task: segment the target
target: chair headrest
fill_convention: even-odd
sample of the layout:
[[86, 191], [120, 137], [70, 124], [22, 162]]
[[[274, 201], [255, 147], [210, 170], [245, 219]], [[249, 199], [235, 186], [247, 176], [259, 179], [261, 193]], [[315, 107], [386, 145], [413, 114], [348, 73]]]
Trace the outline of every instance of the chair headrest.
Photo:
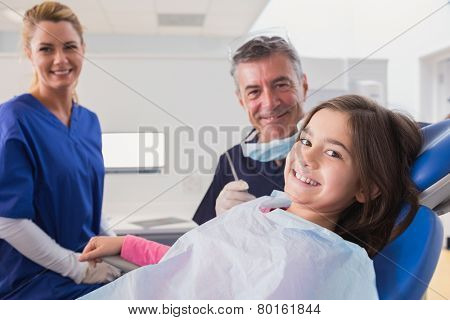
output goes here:
[[423, 135], [424, 143], [420, 154], [412, 167], [411, 176], [417, 187], [421, 192], [449, 174], [450, 170], [450, 120], [446, 120], [427, 126], [421, 129]]

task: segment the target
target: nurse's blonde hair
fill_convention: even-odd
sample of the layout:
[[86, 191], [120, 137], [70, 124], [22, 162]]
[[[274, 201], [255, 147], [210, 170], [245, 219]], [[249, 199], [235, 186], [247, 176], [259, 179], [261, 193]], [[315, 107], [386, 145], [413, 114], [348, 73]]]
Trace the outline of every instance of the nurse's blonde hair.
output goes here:
[[[50, 1], [46, 1], [34, 6], [26, 12], [23, 19], [22, 42], [24, 50], [30, 49], [30, 43], [38, 24], [43, 21], [59, 22], [64, 21], [71, 23], [81, 39], [81, 43], [84, 44], [83, 33], [83, 29], [78, 18], [75, 14], [69, 7], [58, 2]], [[38, 75], [34, 71], [32, 82], [29, 90], [32, 91], [37, 88], [39, 81]], [[75, 100], [77, 100], [75, 91], [73, 94]]]

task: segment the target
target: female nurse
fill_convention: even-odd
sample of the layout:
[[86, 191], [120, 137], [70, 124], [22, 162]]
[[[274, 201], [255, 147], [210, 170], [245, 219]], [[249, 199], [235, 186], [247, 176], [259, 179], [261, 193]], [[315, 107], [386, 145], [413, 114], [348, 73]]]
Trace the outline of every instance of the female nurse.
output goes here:
[[72, 299], [83, 295], [116, 278], [119, 274], [118, 270], [105, 263], [92, 265], [78, 261], [79, 253], [91, 237], [100, 233], [104, 170], [101, 148], [101, 134], [99, 122], [96, 115], [76, 102], [75, 88], [82, 66], [85, 47], [80, 22], [70, 8], [57, 2], [44, 2], [25, 12], [22, 35], [24, 50], [33, 67], [34, 77], [30, 92], [15, 97], [0, 106], [0, 299]]

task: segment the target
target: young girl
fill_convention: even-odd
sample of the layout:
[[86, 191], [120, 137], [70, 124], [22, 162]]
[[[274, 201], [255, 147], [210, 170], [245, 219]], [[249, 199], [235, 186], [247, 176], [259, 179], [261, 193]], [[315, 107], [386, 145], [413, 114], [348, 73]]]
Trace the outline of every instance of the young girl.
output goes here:
[[[299, 138], [286, 160], [285, 177], [285, 195], [259, 198], [239, 206], [182, 236], [172, 248], [131, 236], [112, 238], [98, 237], [91, 239], [80, 259], [97, 259], [103, 256], [121, 253], [122, 257], [139, 265], [154, 264], [137, 270], [90, 294], [85, 298], [134, 299], [364, 299], [376, 299], [377, 295], [372, 257], [405, 228], [413, 218], [418, 206], [416, 190], [409, 177], [409, 170], [421, 147], [421, 135], [414, 122], [402, 115], [382, 108], [372, 101], [359, 96], [351, 95], [336, 98], [323, 103], [317, 107], [307, 116]], [[396, 226], [397, 215], [405, 201], [412, 205], [408, 215]]]

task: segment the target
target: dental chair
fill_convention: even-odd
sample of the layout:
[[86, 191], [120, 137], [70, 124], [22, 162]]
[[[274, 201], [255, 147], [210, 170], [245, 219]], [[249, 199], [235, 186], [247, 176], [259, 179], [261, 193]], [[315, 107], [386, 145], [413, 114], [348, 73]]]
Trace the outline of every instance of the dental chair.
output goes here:
[[[443, 228], [437, 214], [443, 214], [450, 211], [450, 119], [441, 122], [427, 126], [421, 129], [424, 137], [424, 146], [412, 169], [412, 178], [421, 193], [419, 199], [421, 205], [413, 220], [405, 231], [391, 242], [379, 253], [374, 258], [374, 263], [379, 299], [421, 299], [429, 284], [437, 264], [443, 243]], [[132, 270], [137, 267], [117, 257], [103, 259], [107, 262], [126, 271]], [[400, 222], [402, 216], [406, 215], [408, 208], [405, 206], [400, 214]]]
[[[380, 299], [421, 299], [426, 291], [436, 267], [443, 244], [443, 226], [437, 215], [448, 213], [450, 209], [450, 120], [445, 120], [438, 123], [427, 126], [421, 129], [424, 137], [424, 144], [421, 152], [413, 166], [411, 174], [414, 182], [421, 193], [419, 199], [421, 205], [415, 217], [406, 230], [378, 253], [374, 258], [377, 286]], [[405, 206], [399, 216], [404, 216], [409, 209]]]

